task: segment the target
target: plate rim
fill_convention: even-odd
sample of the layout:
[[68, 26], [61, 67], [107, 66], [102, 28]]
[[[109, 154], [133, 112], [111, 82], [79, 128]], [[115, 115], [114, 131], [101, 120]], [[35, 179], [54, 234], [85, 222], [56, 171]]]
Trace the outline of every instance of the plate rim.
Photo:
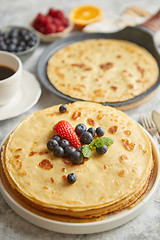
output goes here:
[[[35, 88], [34, 100], [28, 104], [27, 105], [22, 111], [12, 112], [13, 113], [9, 115], [11, 116], [5, 116], [5, 114], [2, 115], [4, 116], [0, 116], [0, 121], [7, 120], [5, 119], [10, 119], [20, 115], [24, 113], [34, 106], [38, 101], [42, 93], [42, 90], [40, 84], [34, 75], [30, 72], [26, 70], [23, 70], [23, 73], [31, 77], [27, 77], [24, 82], [24, 78], [23, 81], [23, 82], [20, 88], [19, 93], [21, 92], [22, 94], [24, 91], [25, 87], [28, 83], [29, 82], [28, 79], [32, 78], [32, 80], [30, 80], [30, 84], [34, 82]], [[17, 102], [14, 107], [15, 107], [21, 103], [19, 102]], [[25, 98], [23, 98], [23, 101], [25, 101]], [[7, 105], [8, 105], [11, 103], [9, 102]], [[0, 108], [1, 110], [1, 105]], [[2, 107], [4, 107], [3, 105]], [[15, 97], [16, 99], [16, 96]]]
[[[58, 221], [46, 218], [30, 211], [19, 204], [12, 198], [3, 185], [1, 178], [0, 179], [0, 191], [4, 199], [12, 210], [18, 214], [21, 217], [34, 225], [35, 225], [44, 229], [56, 232], [68, 234], [86, 234], [97, 233], [107, 231], [113, 229], [126, 223], [138, 216], [144, 209], [153, 196], [158, 185], [160, 178], [160, 153], [157, 144], [151, 135], [139, 124], [140, 126], [150, 139], [156, 155], [157, 155], [157, 163], [156, 161], [157, 168], [154, 183], [152, 183], [151, 189], [147, 192], [145, 197], [135, 206], [131, 209], [125, 209], [117, 213], [113, 213], [112, 219], [104, 219], [99, 221], [86, 223], [74, 223]], [[1, 144], [0, 148], [2, 148], [4, 143], [7, 138], [8, 134], [4, 139]]]

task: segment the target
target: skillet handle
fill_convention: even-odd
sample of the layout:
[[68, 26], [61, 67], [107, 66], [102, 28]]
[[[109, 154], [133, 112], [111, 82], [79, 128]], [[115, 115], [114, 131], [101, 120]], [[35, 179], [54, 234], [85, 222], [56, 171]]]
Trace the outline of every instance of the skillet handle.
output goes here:
[[160, 29], [160, 9], [155, 15], [148, 20], [142, 24], [140, 25], [145, 27], [148, 28], [154, 32], [155, 32]]

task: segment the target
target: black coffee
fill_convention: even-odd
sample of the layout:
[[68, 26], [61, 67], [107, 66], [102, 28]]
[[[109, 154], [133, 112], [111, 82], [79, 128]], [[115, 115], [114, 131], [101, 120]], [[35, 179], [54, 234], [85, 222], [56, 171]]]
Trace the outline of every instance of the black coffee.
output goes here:
[[15, 71], [9, 67], [5, 66], [0, 66], [0, 80], [3, 80], [11, 76], [15, 73]]

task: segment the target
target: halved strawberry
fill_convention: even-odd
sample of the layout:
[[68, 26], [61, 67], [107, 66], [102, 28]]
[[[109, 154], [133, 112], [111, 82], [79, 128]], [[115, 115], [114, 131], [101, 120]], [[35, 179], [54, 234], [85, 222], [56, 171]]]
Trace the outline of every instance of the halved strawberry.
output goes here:
[[64, 138], [70, 142], [76, 149], [80, 147], [81, 147], [81, 143], [74, 129], [70, 123], [64, 120], [62, 120], [58, 122], [53, 128], [53, 130], [57, 132], [62, 138]]

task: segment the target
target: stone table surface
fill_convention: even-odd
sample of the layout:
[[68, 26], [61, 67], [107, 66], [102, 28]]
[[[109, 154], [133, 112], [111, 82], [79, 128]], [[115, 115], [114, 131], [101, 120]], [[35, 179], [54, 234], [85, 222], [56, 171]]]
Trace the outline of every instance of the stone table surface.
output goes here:
[[[95, 239], [108, 240], [133, 240], [137, 239], [141, 240], [148, 239], [152, 239], [156, 240], [160, 239], [160, 186], [159, 186], [152, 200], [143, 213], [128, 223], [115, 229], [100, 233], [83, 235], [79, 234], [80, 235], [63, 234], [50, 231], [35, 226], [19, 217], [7, 204], [0, 193], [0, 240], [17, 240], [21, 239], [26, 240], [39, 239], [46, 239], [44, 240], [55, 239], [59, 240], [66, 239], [75, 239], [79, 240], [83, 238], [85, 240]], [[0, 0], [0, 28], [6, 25], [10, 25], [11, 24], [27, 26], [32, 18], [39, 12], [46, 12], [51, 7], [59, 8], [64, 10], [67, 15], [73, 7], [81, 4], [90, 3], [98, 5], [104, 9], [104, 17], [116, 17], [121, 15], [123, 11], [127, 7], [134, 5], [139, 6], [144, 8], [154, 14], [160, 8], [160, 0], [154, 0], [151, 1], [147, 0], [134, 0], [134, 4], [132, 0], [111, 0], [113, 1], [105, 0], [81, 0], [78, 1], [74, 0], [58, 0], [60, 1], [52, 0], [26, 0], [28, 1], [20, 0]], [[66, 102], [65, 100], [58, 97], [41, 86], [42, 88], [42, 94], [37, 104], [22, 115], [9, 119], [0, 122], [0, 143], [7, 135], [23, 118], [36, 111], [53, 105]], [[160, 87], [158, 91], [150, 101], [134, 109], [126, 111], [127, 114], [137, 121], [139, 121], [140, 113], [148, 111], [150, 114], [153, 109], [160, 110]], [[46, 44], [41, 44], [39, 48], [32, 56], [23, 63], [23, 68], [36, 75], [36, 63], [41, 54], [48, 45]]]

